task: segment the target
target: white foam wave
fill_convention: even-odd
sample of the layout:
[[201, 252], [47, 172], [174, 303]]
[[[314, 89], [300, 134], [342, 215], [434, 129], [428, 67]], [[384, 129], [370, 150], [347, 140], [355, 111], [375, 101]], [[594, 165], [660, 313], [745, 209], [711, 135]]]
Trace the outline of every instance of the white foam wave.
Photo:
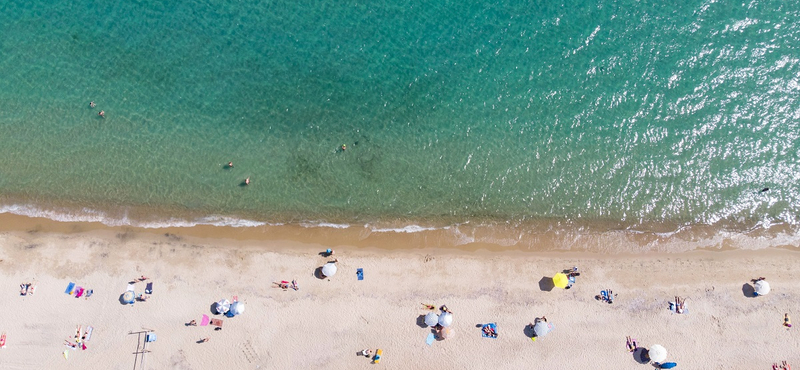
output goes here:
[[303, 227], [309, 228], [318, 227], [325, 227], [339, 229], [345, 229], [350, 227], [350, 225], [348, 224], [341, 224], [322, 222], [316, 222], [312, 223], [306, 222], [305, 223], [301, 223], [299, 224]]
[[36, 218], [45, 218], [61, 222], [90, 222], [99, 223], [109, 226], [129, 226], [147, 228], [190, 227], [202, 225], [228, 227], [243, 227], [276, 226], [282, 225], [263, 222], [216, 215], [207, 216], [192, 220], [172, 218], [160, 221], [136, 221], [125, 216], [118, 218], [109, 217], [106, 213], [88, 208], [83, 208], [78, 212], [63, 211], [42, 209], [34, 206], [13, 204], [14, 205], [0, 205], [0, 214], [7, 213]]
[[375, 233], [384, 232], [407, 233], [413, 233], [426, 231], [445, 230], [449, 229], [449, 226], [443, 227], [425, 227], [417, 225], [409, 225], [404, 227], [398, 228], [384, 228], [374, 227], [368, 224], [365, 224], [365, 228], [369, 228], [371, 232], [377, 232]]

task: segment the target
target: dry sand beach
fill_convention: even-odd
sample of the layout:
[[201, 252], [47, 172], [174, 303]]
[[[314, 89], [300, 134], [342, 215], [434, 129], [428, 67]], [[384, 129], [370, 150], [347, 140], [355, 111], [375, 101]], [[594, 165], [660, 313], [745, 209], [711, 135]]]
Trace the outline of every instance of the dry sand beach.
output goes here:
[[[86, 224], [63, 224], [13, 217], [0, 234], [0, 309], [4, 314], [0, 331], [7, 333], [7, 346], [0, 351], [0, 367], [7, 369], [133, 369], [138, 337], [129, 333], [151, 328], [159, 338], [149, 345], [144, 366], [138, 363], [136, 369], [354, 369], [383, 367], [389, 369], [651, 369], [653, 365], [641, 364], [625, 347], [626, 335], [636, 338], [640, 346], [663, 345], [680, 369], [771, 369], [773, 362], [785, 360], [800, 368], [798, 329], [782, 327], [784, 313], [796, 314], [800, 300], [800, 260], [791, 248], [773, 248], [754, 251], [700, 251], [666, 254], [654, 253], [612, 255], [572, 252], [469, 251], [397, 244], [394, 249], [349, 245], [327, 234], [294, 239], [240, 240], [187, 233], [100, 227]], [[454, 337], [428, 345], [424, 342], [431, 329], [418, 325], [426, 311], [421, 304], [446, 305], [454, 312]], [[186, 322], [210, 315], [213, 302], [234, 296], [246, 304], [247, 311], [233, 318], [224, 318], [223, 331], [213, 331], [211, 326], [185, 326]], [[131, 305], [121, 305], [120, 297], [129, 281], [142, 275], [149, 277], [155, 288], [149, 300]], [[572, 265], [580, 267], [581, 275], [572, 289], [542, 290], [539, 282]], [[75, 334], [76, 326], [95, 328], [86, 350], [70, 350], [68, 359], [63, 358], [64, 342]], [[339, 272], [329, 279], [318, 279], [313, 272], [328, 260], [317, 253], [333, 247], [339, 260]], [[533, 342], [524, 327], [543, 314], [556, 329], [550, 334]], [[772, 293], [758, 298], [745, 297], [749, 279], [764, 275], [772, 285]], [[90, 298], [76, 298], [63, 292], [70, 281], [95, 291]], [[677, 315], [666, 309], [676, 294], [687, 298], [687, 314]], [[499, 338], [483, 338], [476, 324], [497, 323]], [[384, 350], [380, 365], [355, 353], [366, 348]], [[272, 288], [273, 281], [298, 279], [300, 291]], [[593, 299], [605, 287], [619, 295], [611, 305]], [[36, 281], [35, 296], [19, 296], [19, 284]], [[356, 268], [364, 268], [365, 280], [356, 280]], [[392, 245], [391, 235], [383, 242]], [[208, 343], [196, 342], [210, 336]]]

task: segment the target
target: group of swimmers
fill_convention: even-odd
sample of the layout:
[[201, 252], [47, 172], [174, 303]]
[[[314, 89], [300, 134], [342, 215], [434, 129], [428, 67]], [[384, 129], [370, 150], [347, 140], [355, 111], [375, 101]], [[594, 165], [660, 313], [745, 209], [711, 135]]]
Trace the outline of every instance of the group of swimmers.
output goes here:
[[[102, 110], [98, 112], [98, 116], [105, 118], [105, 114], [104, 110]], [[92, 100], [89, 104], [90, 108], [94, 108], [96, 107], [96, 103], [93, 101]]]

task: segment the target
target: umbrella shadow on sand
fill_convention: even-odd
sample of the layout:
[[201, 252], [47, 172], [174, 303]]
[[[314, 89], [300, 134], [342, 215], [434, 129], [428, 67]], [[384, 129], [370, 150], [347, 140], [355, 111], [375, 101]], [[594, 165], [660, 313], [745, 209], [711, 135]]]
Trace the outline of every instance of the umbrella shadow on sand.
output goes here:
[[646, 364], [650, 363], [650, 359], [647, 355], [647, 349], [642, 347], [637, 347], [632, 353], [634, 359], [637, 363], [642, 364]]
[[539, 286], [541, 291], [552, 291], [555, 286], [554, 285], [552, 277], [550, 277], [544, 276], [539, 282]]
[[529, 324], [525, 326], [523, 330], [524, 335], [529, 338], [533, 338], [535, 336], [534, 329], [533, 330], [534, 326]]
[[749, 283], [745, 283], [742, 287], [742, 291], [744, 296], [749, 298], [753, 298], [756, 297], [754, 287], [750, 284]]
[[425, 323], [425, 319], [426, 315], [419, 315], [416, 321], [416, 323], [419, 327], [423, 328], [427, 328], [429, 326]]
[[326, 278], [327, 277], [322, 274], [322, 267], [319, 267], [314, 270], [314, 276], [319, 279], [321, 280], [325, 280]]

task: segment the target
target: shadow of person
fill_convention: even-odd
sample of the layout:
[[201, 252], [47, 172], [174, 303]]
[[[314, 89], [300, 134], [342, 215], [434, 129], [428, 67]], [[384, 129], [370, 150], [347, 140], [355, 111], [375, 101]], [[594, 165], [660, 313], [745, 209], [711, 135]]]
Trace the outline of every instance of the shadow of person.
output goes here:
[[750, 283], [744, 283], [742, 287], [742, 292], [745, 297], [752, 298], [756, 297], [755, 293], [754, 288]]
[[416, 321], [416, 323], [419, 327], [424, 328], [428, 327], [428, 326], [425, 322], [425, 315], [419, 315]]
[[555, 286], [554, 285], [552, 277], [550, 277], [544, 276], [539, 282], [539, 286], [541, 291], [552, 291]]
[[242, 187], [247, 187], [249, 184], [244, 180], [237, 186]]
[[634, 359], [637, 363], [642, 364], [646, 364], [650, 363], [650, 359], [647, 355], [647, 349], [646, 349], [642, 347], [637, 347], [632, 353]]

